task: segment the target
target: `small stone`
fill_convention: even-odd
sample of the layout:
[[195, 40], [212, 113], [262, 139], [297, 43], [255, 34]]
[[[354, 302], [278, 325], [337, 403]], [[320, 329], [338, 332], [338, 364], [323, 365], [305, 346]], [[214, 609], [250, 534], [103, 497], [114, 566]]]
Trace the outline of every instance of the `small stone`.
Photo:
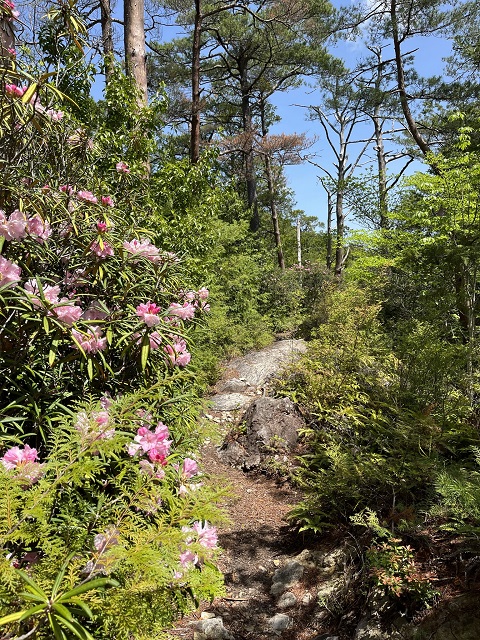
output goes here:
[[292, 623], [292, 619], [288, 615], [284, 614], [276, 614], [271, 618], [266, 621], [268, 625], [270, 630], [274, 633], [280, 635], [284, 631], [291, 627]]
[[258, 568], [260, 571], [265, 572], [268, 570], [263, 566], [261, 564]]
[[274, 566], [277, 566], [277, 568], [280, 564], [280, 560], [276, 559], [274, 560], [273, 561]]
[[[214, 618], [202, 620], [197, 623], [197, 631], [204, 635], [206, 640], [233, 640], [233, 638], [223, 625], [223, 620], [218, 617], [214, 617]], [[199, 640], [204, 640], [200, 638]]]
[[296, 604], [297, 600], [296, 596], [291, 592], [286, 592], [282, 594], [277, 603], [277, 607], [280, 609], [285, 609], [293, 606]]
[[212, 612], [203, 611], [201, 614], [201, 618], [202, 620], [215, 618], [216, 617], [214, 613]]
[[205, 418], [209, 420], [213, 420], [213, 416], [210, 414], [205, 414]]
[[311, 603], [314, 598], [314, 596], [312, 593], [308, 592], [306, 593], [305, 593], [302, 599], [302, 604], [303, 604], [307, 605]]

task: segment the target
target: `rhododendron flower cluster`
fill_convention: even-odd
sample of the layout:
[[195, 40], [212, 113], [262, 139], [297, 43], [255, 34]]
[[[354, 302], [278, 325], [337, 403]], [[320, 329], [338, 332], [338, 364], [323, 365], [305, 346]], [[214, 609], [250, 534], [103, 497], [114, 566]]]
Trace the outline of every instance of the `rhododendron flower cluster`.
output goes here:
[[97, 204], [98, 200], [96, 196], [91, 192], [86, 190], [81, 190], [76, 193], [76, 195], [77, 199], [82, 200], [80, 201], [87, 202], [93, 204]]
[[90, 326], [81, 332], [74, 329], [72, 329], [72, 336], [76, 341], [74, 345], [75, 349], [81, 347], [85, 353], [96, 353], [105, 350], [107, 343], [106, 337], [102, 336], [102, 330], [97, 326]]
[[184, 478], [189, 479], [194, 476], [198, 473], [198, 466], [196, 461], [190, 458], [185, 458], [184, 463], [183, 461], [182, 469], [181, 473]]
[[91, 242], [90, 249], [91, 251], [101, 258], [105, 258], [114, 255], [114, 250], [112, 246], [108, 242], [104, 241], [101, 243], [97, 241]]
[[[81, 318], [82, 314], [82, 309], [73, 302], [67, 298], [63, 298], [59, 299], [60, 287], [56, 286], [44, 285], [42, 289], [45, 300], [55, 306], [48, 312], [48, 315], [54, 315], [62, 322], [69, 326], [71, 326]], [[38, 285], [36, 279], [30, 279], [25, 283], [24, 288], [26, 292], [30, 294], [32, 304], [37, 307], [41, 307], [43, 303], [39, 295]]]
[[172, 340], [172, 345], [167, 345], [164, 347], [164, 351], [166, 354], [172, 365], [177, 366], [184, 367], [189, 363], [191, 359], [191, 355], [187, 348], [185, 340], [177, 336], [170, 336]]
[[27, 87], [21, 87], [16, 85], [12, 83], [13, 84], [6, 83], [5, 86], [5, 91], [6, 95], [12, 98], [20, 98], [23, 96], [27, 89]]
[[130, 173], [130, 170], [127, 163], [121, 161], [116, 164], [116, 171], [119, 173], [127, 174]]
[[148, 240], [140, 240], [134, 239], [128, 242], [126, 240], [123, 244], [123, 246], [126, 251], [134, 256], [144, 257], [154, 263], [160, 262], [161, 260], [159, 249]]
[[97, 440], [110, 439], [115, 436], [115, 429], [112, 427], [109, 428], [110, 417], [107, 410], [101, 410], [103, 411], [93, 412], [90, 418], [84, 410], [77, 415], [77, 419], [74, 426], [81, 436], [83, 440], [89, 444]]
[[[197, 521], [190, 527], [183, 526], [181, 531], [188, 535], [185, 540], [186, 544], [189, 545], [195, 542], [208, 549], [213, 549], [217, 547], [218, 537], [216, 527], [212, 527], [206, 521], [203, 526], [201, 522]], [[180, 553], [180, 562], [185, 569], [188, 565], [190, 562], [194, 565], [198, 563], [199, 559], [198, 554], [188, 548]]]
[[152, 302], [148, 302], [140, 304], [136, 308], [136, 315], [149, 327], [155, 326], [160, 323], [160, 318], [158, 315], [161, 310], [161, 308]]
[[38, 457], [37, 450], [26, 444], [23, 449], [17, 446], [13, 447], [6, 452], [0, 460], [5, 469], [18, 471], [17, 477], [31, 484], [38, 481], [43, 476], [43, 465], [36, 462]]
[[0, 236], [2, 236], [8, 241], [23, 239], [28, 234], [35, 238], [41, 243], [51, 235], [51, 229], [49, 223], [45, 221], [37, 214], [27, 219], [24, 213], [17, 209], [11, 213], [8, 219], [4, 211], [0, 210]]
[[[38, 285], [36, 279], [30, 279], [25, 283], [24, 287], [25, 291], [31, 295], [31, 301], [34, 306], [40, 307], [42, 304], [42, 300], [38, 297], [39, 291]], [[60, 293], [60, 286], [43, 285], [42, 287], [43, 295], [46, 300], [52, 304], [58, 303], [58, 297]]]
[[3, 0], [0, 4], [0, 12], [2, 9], [4, 13], [6, 13], [8, 20], [17, 19], [20, 14], [15, 8], [15, 3], [11, 0]]
[[104, 206], [111, 207], [115, 207], [114, 202], [111, 196], [101, 196], [101, 204]]
[[182, 305], [178, 303], [172, 303], [167, 310], [167, 314], [171, 316], [175, 316], [180, 318], [185, 321], [191, 320], [195, 315], [195, 307], [187, 301]]
[[163, 467], [166, 463], [166, 459], [169, 453], [172, 441], [168, 439], [169, 434], [167, 426], [159, 421], [154, 431], [152, 431], [145, 426], [139, 428], [133, 442], [127, 446], [127, 450], [130, 456], [134, 456], [138, 454], [146, 454], [152, 463], [160, 463]]
[[14, 285], [20, 281], [21, 273], [21, 269], [19, 266], [0, 255], [0, 288], [6, 287], [10, 287]]

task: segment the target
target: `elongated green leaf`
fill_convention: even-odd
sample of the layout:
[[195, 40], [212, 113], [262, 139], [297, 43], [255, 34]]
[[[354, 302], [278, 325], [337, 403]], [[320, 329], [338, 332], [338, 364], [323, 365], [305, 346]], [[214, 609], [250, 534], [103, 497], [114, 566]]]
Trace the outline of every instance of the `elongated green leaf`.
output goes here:
[[34, 594], [30, 592], [22, 592], [18, 595], [26, 599], [32, 600], [37, 602], [41, 602], [45, 604], [47, 604], [44, 598], [36, 594]]
[[62, 604], [58, 603], [54, 603], [53, 606], [54, 610], [58, 613], [61, 618], [67, 620], [71, 622], [74, 619], [70, 611]]
[[52, 349], [50, 349], [48, 358], [49, 366], [52, 367], [55, 361], [56, 355], [55, 351]]
[[19, 611], [21, 612], [16, 612], [0, 618], [0, 626], [6, 625], [19, 620], [25, 613], [25, 611]]
[[35, 82], [31, 84], [30, 85], [25, 92], [22, 97], [22, 101], [24, 104], [29, 102], [32, 98], [36, 92], [38, 85], [39, 84]]
[[147, 341], [146, 343], [142, 345], [141, 352], [141, 367], [143, 371], [145, 369], [149, 354], [150, 348], [149, 341], [148, 343], [148, 338], [147, 336]]
[[72, 633], [81, 640], [95, 640], [91, 634], [81, 625], [77, 621], [73, 620], [72, 621], [68, 621], [62, 618], [61, 623], [65, 625]]
[[90, 380], [93, 380], [93, 360], [89, 357], [87, 361], [87, 370], [88, 376]]
[[24, 612], [22, 616], [19, 618], [19, 622], [25, 620], [39, 612], [44, 611], [47, 605], [45, 602], [44, 604], [38, 605]]
[[25, 571], [18, 569], [18, 573], [22, 578], [30, 587], [33, 593], [43, 597], [44, 601], [48, 603], [48, 597], [41, 587], [38, 586], [30, 577]]
[[66, 636], [64, 632], [60, 626], [55, 616], [55, 615], [49, 613], [48, 615], [48, 619], [51, 627], [54, 633], [55, 639], [56, 640], [67, 640]]
[[76, 553], [72, 552], [67, 557], [57, 575], [52, 588], [52, 599], [56, 599], [57, 594], [65, 573], [67, 567], [70, 562], [75, 554]]
[[71, 597], [70, 596], [69, 601], [70, 602], [81, 608], [86, 615], [91, 619], [93, 619], [93, 613], [90, 608], [84, 601], [77, 597]]
[[88, 591], [107, 586], [118, 587], [119, 583], [115, 580], [107, 578], [100, 578], [88, 582], [73, 589], [69, 591], [62, 595], [63, 596], [56, 601], [60, 603], [66, 602], [72, 597], [88, 592]]

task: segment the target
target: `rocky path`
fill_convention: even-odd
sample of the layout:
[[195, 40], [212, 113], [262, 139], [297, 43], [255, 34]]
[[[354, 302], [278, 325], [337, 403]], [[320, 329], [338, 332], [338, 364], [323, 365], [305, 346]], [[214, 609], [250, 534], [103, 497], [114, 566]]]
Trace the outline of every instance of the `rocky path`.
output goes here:
[[[283, 340], [262, 350], [231, 361], [211, 398], [211, 406], [207, 418], [217, 423], [224, 438], [229, 434], [222, 448], [207, 443], [202, 454], [202, 467], [213, 479], [223, 479], [233, 486], [233, 496], [224, 504], [232, 524], [219, 529], [219, 543], [223, 551], [218, 565], [225, 577], [226, 597], [217, 599], [209, 606], [204, 605], [194, 614], [180, 621], [171, 635], [189, 640], [261, 640], [278, 637], [287, 640], [337, 640], [324, 625], [329, 613], [319, 603], [319, 581], [329, 586], [332, 576], [343, 573], [344, 554], [336, 548], [333, 554], [327, 545], [323, 546], [293, 532], [284, 519], [286, 514], [302, 496], [287, 483], [272, 479], [256, 469], [264, 459], [262, 446], [275, 432], [274, 423], [290, 431], [299, 419], [291, 406], [268, 396], [268, 381], [287, 363], [306, 350], [302, 340]], [[281, 464], [286, 457], [282, 445], [288, 448], [288, 436], [282, 431], [282, 438], [275, 436], [280, 448], [268, 452], [273, 463]], [[242, 430], [238, 439], [231, 435], [244, 418], [246, 411], [250, 426]], [[248, 474], [243, 469], [253, 469]]]

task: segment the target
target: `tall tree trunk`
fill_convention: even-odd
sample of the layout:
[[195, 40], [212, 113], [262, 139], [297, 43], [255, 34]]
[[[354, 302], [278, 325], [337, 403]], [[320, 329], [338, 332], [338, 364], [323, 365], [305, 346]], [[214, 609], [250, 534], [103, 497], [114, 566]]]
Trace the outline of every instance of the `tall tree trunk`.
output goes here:
[[241, 72], [240, 82], [241, 86], [242, 110], [242, 120], [245, 137], [244, 157], [245, 165], [245, 177], [247, 193], [247, 202], [248, 206], [251, 211], [250, 229], [253, 232], [259, 231], [260, 223], [257, 198], [257, 189], [254, 162], [254, 154], [253, 143], [254, 135], [253, 124], [250, 100], [250, 92], [251, 88], [248, 82], [246, 67]]
[[13, 21], [2, 13], [0, 16], [0, 66], [4, 69], [11, 68], [11, 65], [13, 58], [11, 51], [15, 49], [15, 38], [14, 34]]
[[105, 76], [107, 85], [114, 71], [114, 58], [113, 35], [113, 28], [111, 7], [110, 0], [100, 0], [101, 14], [102, 43], [105, 68]]
[[302, 265], [302, 254], [301, 237], [301, 233], [300, 216], [297, 216], [296, 224], [296, 228], [297, 250], [297, 262], [299, 267], [303, 266]]
[[335, 276], [341, 276], [342, 274], [346, 257], [344, 250], [344, 235], [345, 217], [343, 212], [344, 192], [341, 186], [337, 192], [335, 209], [336, 217], [336, 240], [335, 263]]
[[[275, 183], [272, 168], [271, 158], [267, 150], [265, 157], [265, 170], [267, 181], [267, 185], [269, 197], [269, 203], [272, 221], [275, 245], [277, 253], [277, 259], [279, 267], [283, 272], [285, 269], [285, 263], [281, 239], [281, 234], [279, 225], [278, 214], [276, 203]], [[260, 101], [260, 107], [262, 134], [263, 139], [265, 139], [268, 133], [265, 116], [266, 101], [262, 94]]]
[[332, 229], [333, 207], [333, 201], [331, 192], [327, 190], [327, 238], [326, 263], [327, 269], [331, 270], [332, 264]]
[[388, 204], [387, 175], [383, 134], [379, 106], [376, 106], [373, 118], [377, 161], [378, 189], [379, 215], [379, 225], [381, 229], [386, 228], [388, 220]]
[[138, 102], [140, 108], [146, 106], [148, 100], [147, 91], [146, 55], [145, 40], [144, 15], [144, 0], [124, 0], [124, 40], [126, 69], [128, 74], [133, 78], [138, 91]]
[[191, 119], [191, 134], [190, 155], [191, 163], [194, 164], [198, 162], [200, 154], [200, 99], [201, 95], [200, 88], [200, 65], [201, 43], [202, 16], [201, 11], [201, 0], [195, 0], [195, 10], [194, 27], [192, 47], [192, 96]]

